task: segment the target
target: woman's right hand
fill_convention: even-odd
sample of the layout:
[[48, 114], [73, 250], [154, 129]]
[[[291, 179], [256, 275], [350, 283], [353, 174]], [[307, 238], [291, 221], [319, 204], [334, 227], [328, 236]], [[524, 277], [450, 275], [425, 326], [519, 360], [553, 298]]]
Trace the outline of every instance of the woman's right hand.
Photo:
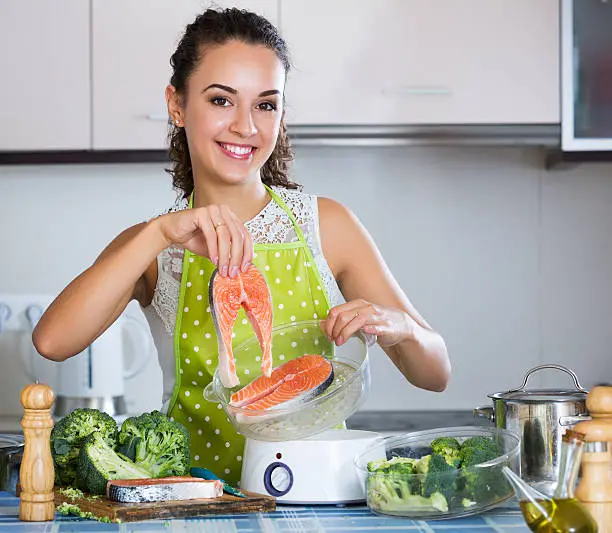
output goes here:
[[163, 215], [157, 218], [163, 236], [169, 245], [180, 245], [195, 254], [209, 258], [219, 269], [220, 275], [234, 277], [241, 271], [245, 272], [252, 261], [253, 255], [253, 243], [250, 235], [244, 225], [226, 205], [211, 205], [206, 207], [188, 209]]

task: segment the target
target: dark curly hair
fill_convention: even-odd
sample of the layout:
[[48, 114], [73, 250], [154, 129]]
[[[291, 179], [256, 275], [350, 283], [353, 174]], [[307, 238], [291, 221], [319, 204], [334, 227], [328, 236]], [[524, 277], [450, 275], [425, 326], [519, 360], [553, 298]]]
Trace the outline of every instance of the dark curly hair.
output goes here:
[[[289, 56], [286, 44], [273, 24], [263, 17], [251, 12], [234, 8], [227, 9], [209, 9], [197, 16], [193, 23], [187, 26], [184, 34], [170, 60], [172, 71], [170, 82], [180, 96], [186, 96], [187, 80], [196, 67], [207, 45], [221, 45], [233, 40], [240, 41], [247, 44], [262, 45], [275, 52], [282, 63], [287, 74], [290, 68]], [[192, 167], [185, 129], [178, 127], [170, 119], [169, 124], [170, 158], [173, 168], [166, 170], [172, 175], [174, 188], [186, 197], [192, 193], [194, 186]], [[261, 180], [268, 186], [274, 185], [292, 189], [297, 189], [298, 185], [289, 179], [289, 168], [293, 158], [293, 151], [290, 144], [283, 114], [276, 144], [272, 153], [261, 169]]]

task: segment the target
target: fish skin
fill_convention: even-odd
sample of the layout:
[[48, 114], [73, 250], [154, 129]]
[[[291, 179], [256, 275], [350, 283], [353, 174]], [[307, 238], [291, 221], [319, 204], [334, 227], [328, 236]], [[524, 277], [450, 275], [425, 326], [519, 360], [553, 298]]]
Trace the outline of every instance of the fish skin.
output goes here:
[[[274, 369], [270, 377], [259, 377], [232, 395], [230, 405], [253, 411], [278, 408], [284, 408], [295, 403], [307, 401], [323, 392], [332, 384], [334, 379], [333, 366], [328, 360], [319, 355], [306, 355], [289, 361]], [[317, 384], [313, 387], [313, 378]]]
[[172, 477], [153, 479], [125, 480], [110, 480], [107, 485], [107, 497], [112, 501], [124, 503], [141, 503], [161, 501], [171, 501], [197, 499], [209, 499], [221, 497], [223, 493], [223, 484], [218, 480], [206, 480], [184, 476], [186, 477]]
[[[273, 318], [271, 294], [265, 278], [254, 265], [250, 265], [245, 273], [241, 273], [234, 278], [220, 276], [217, 268], [212, 274], [209, 284], [209, 299], [213, 321], [217, 337], [219, 357], [219, 376], [224, 387], [232, 388], [240, 384], [236, 371], [235, 361], [232, 348], [232, 331], [240, 309], [244, 307], [247, 318], [251, 324], [260, 344], [262, 352], [261, 371], [264, 376], [270, 376], [272, 369], [272, 328]], [[223, 288], [227, 297], [221, 304], [219, 297]]]

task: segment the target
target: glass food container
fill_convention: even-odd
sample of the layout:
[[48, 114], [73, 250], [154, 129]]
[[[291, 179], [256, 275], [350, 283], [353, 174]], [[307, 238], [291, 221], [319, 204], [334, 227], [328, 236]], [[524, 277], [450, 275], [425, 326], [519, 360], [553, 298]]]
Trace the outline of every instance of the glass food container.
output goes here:
[[230, 421], [237, 431], [246, 437], [264, 441], [283, 441], [300, 439], [314, 435], [341, 424], [358, 409], [367, 396], [370, 386], [370, 373], [368, 355], [368, 346], [374, 340], [358, 331], [339, 347], [330, 342], [317, 321], [302, 321], [276, 327], [272, 331], [273, 368], [293, 359], [308, 354], [322, 355], [331, 362], [334, 372], [334, 379], [330, 386], [319, 395], [309, 400], [293, 402], [258, 411], [251, 410], [230, 405], [231, 395], [261, 375], [261, 350], [256, 335], [234, 348], [237, 373], [241, 382], [239, 386], [232, 388], [224, 388], [216, 369], [212, 382], [204, 389], [204, 398], [217, 404], [224, 409]]
[[[419, 519], [444, 519], [476, 514], [491, 508], [512, 497], [513, 489], [502, 473], [502, 468], [506, 466], [520, 474], [520, 439], [514, 434], [504, 429], [465, 426], [421, 431], [379, 439], [374, 445], [355, 457], [355, 465], [365, 485], [367, 506], [375, 513]], [[444, 454], [431, 447], [432, 441], [439, 438], [454, 439], [458, 445], [455, 449], [449, 446]], [[481, 463], [479, 458], [487, 458]]]

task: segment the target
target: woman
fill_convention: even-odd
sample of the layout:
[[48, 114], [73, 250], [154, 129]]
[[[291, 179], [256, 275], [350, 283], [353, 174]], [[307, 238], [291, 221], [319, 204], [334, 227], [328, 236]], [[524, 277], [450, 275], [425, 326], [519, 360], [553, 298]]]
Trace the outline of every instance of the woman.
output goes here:
[[[287, 177], [292, 156], [284, 122], [284, 91], [289, 65], [287, 48], [274, 26], [256, 14], [229, 8], [221, 11], [207, 10], [189, 26], [171, 59], [173, 74], [165, 93], [171, 122], [171, 174], [180, 198], [168, 213], [125, 230], [103, 251], [94, 264], [66, 287], [41, 318], [32, 336], [37, 350], [45, 357], [59, 362], [80, 352], [109, 327], [133, 298], [140, 303], [151, 325], [164, 377], [164, 411], [187, 426], [192, 436], [192, 464], [211, 467], [233, 484], [239, 480], [243, 441], [217, 406], [202, 400], [202, 388], [209, 382], [217, 364], [217, 341], [208, 304], [207, 282], [217, 266], [221, 275], [235, 277], [253, 263], [266, 275], [274, 306], [274, 324], [317, 318], [331, 341], [340, 346], [357, 329], [372, 334], [403, 375], [415, 386], [436, 391], [444, 391], [451, 371], [444, 340], [418, 314], [391, 275], [370, 237], [349, 209], [332, 200], [305, 194]], [[252, 333], [246, 320], [238, 320], [234, 331], [239, 339]]]

